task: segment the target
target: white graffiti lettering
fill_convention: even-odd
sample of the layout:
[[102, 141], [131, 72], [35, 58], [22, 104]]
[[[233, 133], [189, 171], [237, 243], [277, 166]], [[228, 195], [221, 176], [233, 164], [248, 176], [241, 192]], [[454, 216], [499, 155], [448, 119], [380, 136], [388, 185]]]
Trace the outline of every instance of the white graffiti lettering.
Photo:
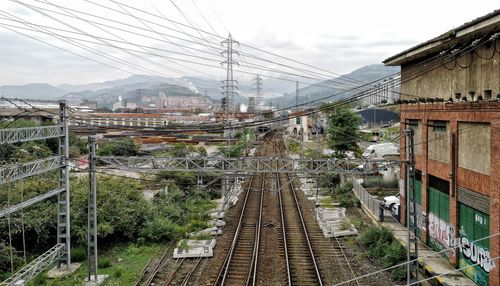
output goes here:
[[477, 263], [484, 271], [488, 273], [496, 266], [495, 261], [491, 259], [490, 252], [487, 250], [470, 241], [467, 237], [464, 236], [460, 238], [460, 242], [459, 249], [463, 256], [468, 259], [475, 264]]
[[[432, 212], [429, 215], [429, 236], [443, 246], [443, 248], [453, 248], [455, 244], [455, 236], [454, 238], [455, 229], [453, 225], [448, 223], [440, 218]], [[449, 254], [452, 255], [454, 254], [454, 250], [451, 250]]]

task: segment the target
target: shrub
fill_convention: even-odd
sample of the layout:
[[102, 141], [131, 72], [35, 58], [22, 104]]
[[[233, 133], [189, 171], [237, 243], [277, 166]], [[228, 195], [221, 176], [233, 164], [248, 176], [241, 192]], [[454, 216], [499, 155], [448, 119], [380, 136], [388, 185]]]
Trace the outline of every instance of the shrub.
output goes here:
[[151, 221], [146, 223], [141, 235], [147, 241], [159, 242], [173, 239], [175, 236], [175, 227], [173, 223], [169, 219], [160, 217], [156, 217], [155, 219]]
[[77, 262], [81, 262], [85, 260], [86, 260], [87, 256], [86, 249], [82, 246], [76, 246], [78, 247], [73, 247], [71, 250], [71, 260]]
[[121, 278], [123, 275], [124, 270], [121, 266], [119, 267], [118, 267], [114, 270], [113, 275], [114, 278]]
[[99, 258], [98, 259], [98, 267], [103, 269], [110, 268], [112, 266], [112, 262], [110, 258], [106, 257], [101, 257]]
[[367, 226], [366, 222], [359, 218], [354, 218], [356, 219], [351, 219], [351, 223], [355, 226], [355, 228], [359, 230], [363, 229]]
[[382, 259], [383, 266], [385, 267], [389, 267], [397, 264], [401, 261], [405, 260], [406, 256], [406, 249], [397, 241], [393, 241], [390, 245], [386, 250], [385, 255]]
[[[369, 228], [361, 235], [360, 240], [361, 245], [366, 249], [366, 254], [369, 258], [376, 259], [384, 268], [393, 266], [405, 261], [406, 257], [406, 250], [399, 242], [395, 240], [390, 230], [386, 228], [377, 226], [373, 226]], [[396, 280], [402, 280], [406, 275], [406, 271], [404, 266], [395, 268], [391, 272], [392, 278]]]
[[393, 239], [392, 233], [387, 228], [375, 226], [372, 226], [366, 230], [363, 234], [360, 239], [361, 244], [367, 249], [367, 255], [371, 258], [380, 258], [385, 256], [385, 252], [390, 243], [392, 243]]
[[391, 278], [396, 281], [401, 281], [405, 279], [407, 274], [407, 271], [406, 266], [401, 266], [394, 268], [391, 272]]

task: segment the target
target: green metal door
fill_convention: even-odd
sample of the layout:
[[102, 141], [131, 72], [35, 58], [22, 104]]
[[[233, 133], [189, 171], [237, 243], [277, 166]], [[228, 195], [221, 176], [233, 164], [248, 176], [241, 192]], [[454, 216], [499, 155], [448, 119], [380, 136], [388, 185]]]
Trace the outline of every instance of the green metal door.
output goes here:
[[[451, 248], [454, 246], [454, 226], [450, 224], [449, 205], [449, 195], [432, 187], [428, 187], [429, 219], [429, 245], [434, 249], [438, 251]], [[451, 251], [447, 252], [442, 252], [441, 254], [446, 257], [451, 256], [454, 252]]]
[[[489, 215], [486, 214], [464, 204], [460, 203], [459, 206], [459, 268], [468, 267], [463, 270], [464, 274], [473, 280], [477, 285], [489, 285], [489, 273], [494, 265], [494, 261], [491, 261], [489, 239], [488, 237], [490, 233], [489, 228]], [[477, 266], [469, 266], [477, 264]]]

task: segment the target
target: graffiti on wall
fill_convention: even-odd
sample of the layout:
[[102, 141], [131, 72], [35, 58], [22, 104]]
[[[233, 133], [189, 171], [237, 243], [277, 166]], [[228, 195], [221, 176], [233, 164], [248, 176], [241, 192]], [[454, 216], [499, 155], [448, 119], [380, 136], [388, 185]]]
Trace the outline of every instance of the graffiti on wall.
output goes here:
[[454, 256], [455, 254], [455, 249], [452, 249], [456, 244], [456, 240], [454, 236], [455, 230], [453, 225], [445, 221], [438, 216], [431, 212], [429, 214], [429, 236], [433, 244], [440, 250], [449, 249], [451, 250], [444, 253], [449, 257]]
[[[474, 241], [468, 238], [463, 228], [460, 229], [459, 250], [460, 254], [459, 261], [459, 267], [464, 268], [463, 272], [477, 284], [480, 285], [489, 285], [489, 273], [496, 265], [494, 260], [492, 260], [491, 255], [488, 249], [478, 245], [477, 241]], [[477, 265], [477, 267], [472, 267], [472, 265]]]

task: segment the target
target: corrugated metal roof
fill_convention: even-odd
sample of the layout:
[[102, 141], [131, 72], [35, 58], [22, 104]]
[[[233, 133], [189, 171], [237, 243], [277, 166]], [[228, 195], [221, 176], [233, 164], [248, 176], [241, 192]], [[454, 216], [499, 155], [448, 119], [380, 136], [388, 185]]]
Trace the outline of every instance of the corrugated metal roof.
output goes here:
[[[412, 55], [412, 61], [420, 57], [425, 56], [427, 49], [424, 47], [434, 48], [437, 46], [439, 46], [445, 42], [453, 39], [458, 40], [457, 34], [461, 31], [465, 30], [478, 24], [500, 15], [500, 9], [497, 10], [475, 19], [449, 31], [439, 36], [417, 45], [409, 49], [403, 51], [395, 55], [390, 57], [383, 61], [384, 64], [389, 65], [399, 65], [405, 62], [404, 56], [419, 49], [423, 49], [420, 51]], [[496, 21], [494, 25], [490, 27], [492, 32], [500, 28], [500, 21]]]

